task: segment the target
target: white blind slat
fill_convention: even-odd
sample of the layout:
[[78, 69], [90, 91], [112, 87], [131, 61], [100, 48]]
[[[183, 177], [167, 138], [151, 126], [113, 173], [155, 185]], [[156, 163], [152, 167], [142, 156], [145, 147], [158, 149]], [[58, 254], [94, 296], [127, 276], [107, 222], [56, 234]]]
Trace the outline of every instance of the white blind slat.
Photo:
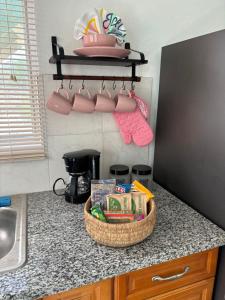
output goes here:
[[[34, 145], [39, 144], [39, 145], [43, 143], [44, 142], [40, 139], [23, 139], [21, 142], [21, 140], [19, 141], [15, 139], [13, 142], [14, 145], [19, 145], [23, 146], [24, 145], [26, 146], [28, 142], [30, 146], [31, 144]], [[9, 142], [6, 138], [5, 141], [0, 142], [0, 145], [3, 146], [8, 146], [9, 144]]]
[[[17, 86], [22, 87], [31, 87], [35, 88], [35, 87], [39, 88], [37, 84], [30, 83], [29, 80], [27, 84], [26, 85], [26, 81], [25, 83], [23, 79], [22, 83], [16, 84], [18, 83], [13, 84], [14, 83], [4, 83], [6, 84], [1, 83], [1, 79], [0, 81], [0, 88], [5, 86], [10, 87], [12, 86], [13, 87]], [[18, 82], [18, 80], [16, 81]]]
[[24, 155], [14, 155], [16, 154], [12, 155], [11, 154], [9, 155], [5, 155], [1, 156], [0, 154], [0, 161], [7, 162], [13, 160], [22, 160], [27, 159], [25, 160], [29, 159], [32, 160], [41, 159], [45, 157], [45, 154], [41, 152], [42, 153], [36, 154], [37, 155], [27, 153], [26, 155], [22, 154]]
[[[27, 141], [29, 140], [26, 140], [17, 142], [14, 141], [13, 145], [16, 147], [20, 147], [25, 146], [27, 145]], [[42, 141], [40, 140], [32, 140], [34, 141], [29, 141], [29, 145], [33, 145], [31, 146], [37, 145], [41, 145], [42, 143]], [[8, 142], [7, 140], [4, 144], [4, 142], [0, 142], [0, 146], [3, 147], [3, 146], [8, 147], [9, 147]]]
[[[10, 128], [16, 127], [16, 128], [20, 127], [24, 127], [28, 126], [33, 128], [33, 124], [34, 125], [40, 128], [41, 120], [39, 121], [32, 121], [24, 122], [25, 121], [14, 122], [16, 121], [10, 122]], [[0, 128], [4, 128], [2, 127], [8, 128], [8, 122], [6, 123], [5, 121], [5, 123], [1, 121], [0, 124]]]
[[37, 129], [41, 130], [40, 121], [39, 123], [37, 122], [24, 123], [20, 122], [22, 123], [16, 123], [4, 124], [0, 123], [0, 131], [5, 130], [5, 131], [9, 131], [14, 129], [16, 130], [21, 128], [25, 130], [25, 129], [29, 129], [30, 130], [35, 129], [33, 130]]
[[12, 139], [10, 138], [14, 139], [17, 138], [17, 139], [21, 138], [25, 138], [26, 137], [28, 139], [35, 137], [39, 137], [41, 135], [38, 133], [32, 133], [26, 132], [14, 133], [15, 132], [6, 134], [2, 134], [2, 137], [6, 139], [6, 138], [8, 139]]
[[0, 96], [0, 161], [5, 161], [12, 159], [32, 159], [43, 158], [45, 154], [44, 113], [43, 85], [39, 73], [39, 65], [37, 51], [37, 42], [35, 20], [35, 0], [0, 0]]
[[[16, 34], [14, 31], [8, 31], [8, 27], [1, 26], [1, 23], [0, 25], [1, 33], [3, 34], [7, 34], [9, 37], [14, 36], [23, 36], [21, 37], [27, 36], [36, 37], [36, 34], [35, 33], [31, 34], [31, 32], [28, 36], [24, 31], [21, 33], [20, 34], [17, 30]], [[7, 31], [4, 31], [4, 29], [7, 29]]]

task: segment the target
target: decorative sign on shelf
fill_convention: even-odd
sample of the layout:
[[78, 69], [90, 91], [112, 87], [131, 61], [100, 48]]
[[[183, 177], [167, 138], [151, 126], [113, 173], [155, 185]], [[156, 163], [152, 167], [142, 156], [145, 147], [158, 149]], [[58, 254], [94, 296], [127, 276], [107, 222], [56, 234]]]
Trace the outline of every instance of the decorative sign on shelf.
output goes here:
[[87, 35], [100, 34], [106, 34], [111, 35], [116, 37], [118, 43], [121, 44], [125, 42], [126, 30], [124, 25], [120, 17], [116, 14], [114, 12], [108, 11], [104, 8], [96, 8], [86, 13], [80, 18], [76, 21], [74, 31], [74, 38], [78, 40], [82, 38]]

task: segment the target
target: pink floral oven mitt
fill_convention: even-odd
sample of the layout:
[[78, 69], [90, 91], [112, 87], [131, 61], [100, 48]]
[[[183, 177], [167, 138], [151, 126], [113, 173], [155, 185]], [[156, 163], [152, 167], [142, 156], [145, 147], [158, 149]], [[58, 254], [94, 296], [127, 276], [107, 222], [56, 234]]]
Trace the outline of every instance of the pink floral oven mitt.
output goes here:
[[146, 103], [139, 97], [135, 95], [134, 91], [131, 91], [132, 98], [136, 100], [137, 106], [134, 112], [114, 112], [113, 115], [125, 144], [129, 144], [133, 141], [137, 145], [141, 147], [145, 146], [151, 143], [153, 139], [153, 133], [151, 128], [146, 119], [148, 115], [148, 108]]

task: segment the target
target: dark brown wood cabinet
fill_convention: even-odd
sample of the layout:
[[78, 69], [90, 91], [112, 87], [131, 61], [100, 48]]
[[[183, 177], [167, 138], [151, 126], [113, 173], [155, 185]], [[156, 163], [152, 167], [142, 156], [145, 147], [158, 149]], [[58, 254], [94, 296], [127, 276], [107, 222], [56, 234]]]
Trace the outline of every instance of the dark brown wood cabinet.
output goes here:
[[79, 288], [72, 289], [72, 290], [43, 298], [43, 300], [212, 300], [212, 295], [218, 255], [218, 248], [216, 248], [211, 250], [202, 252], [167, 262], [147, 268], [135, 271], [90, 285]]

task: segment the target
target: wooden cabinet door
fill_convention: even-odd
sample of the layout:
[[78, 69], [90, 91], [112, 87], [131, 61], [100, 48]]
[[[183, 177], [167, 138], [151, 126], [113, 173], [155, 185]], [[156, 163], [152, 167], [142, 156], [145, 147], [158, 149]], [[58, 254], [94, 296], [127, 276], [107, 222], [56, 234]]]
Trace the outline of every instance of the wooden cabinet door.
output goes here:
[[215, 276], [217, 262], [218, 248], [184, 257], [147, 268], [117, 276], [115, 279], [115, 300], [139, 300], [146, 299], [172, 291], [192, 284]]
[[155, 297], [145, 298], [145, 300], [211, 300], [212, 298], [212, 294], [214, 282], [214, 278], [209, 278], [211, 279], [201, 281], [184, 287]]
[[109, 279], [107, 280], [101, 281], [95, 284], [84, 286], [80, 288], [71, 289], [71, 290], [42, 298], [42, 300], [113, 300], [113, 279]]

